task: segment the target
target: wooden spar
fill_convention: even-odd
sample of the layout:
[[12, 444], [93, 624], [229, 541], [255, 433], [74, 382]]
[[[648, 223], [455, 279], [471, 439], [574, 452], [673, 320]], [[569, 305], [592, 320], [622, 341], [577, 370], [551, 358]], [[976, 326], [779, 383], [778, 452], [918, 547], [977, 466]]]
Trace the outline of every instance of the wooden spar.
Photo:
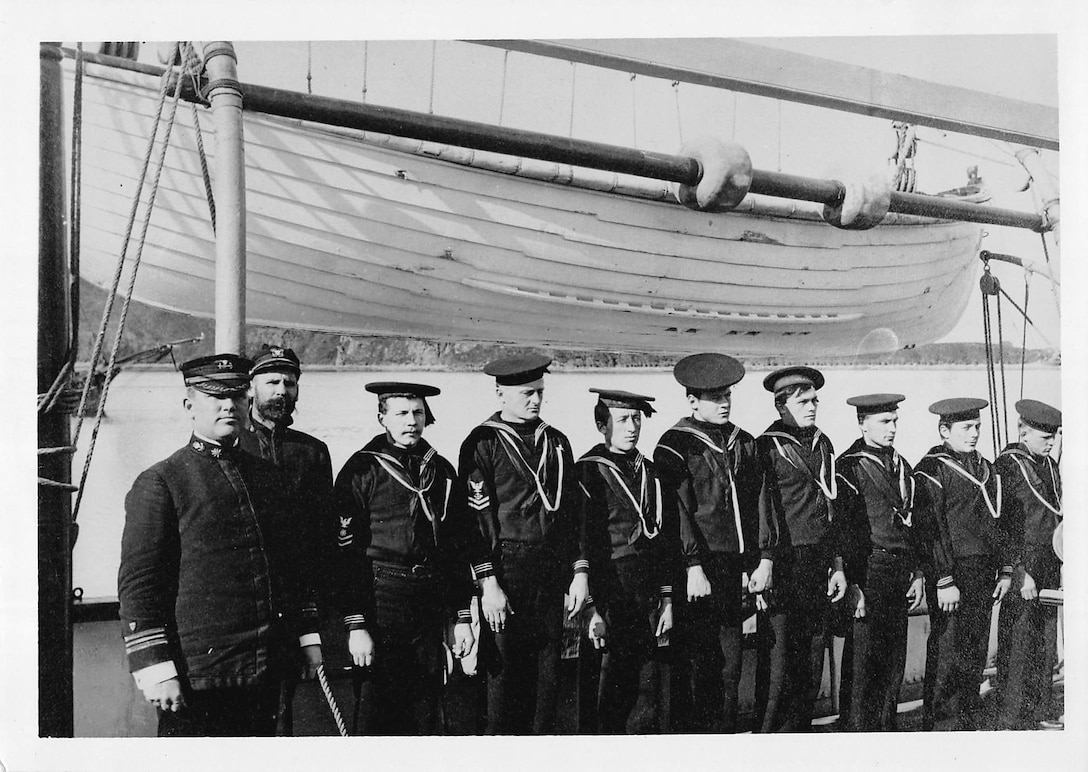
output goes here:
[[570, 61], [668, 80], [685, 82], [947, 130], [1058, 151], [1058, 109], [1043, 105], [919, 79], [733, 39], [690, 38], [681, 40], [627, 39], [592, 40], [471, 40], [467, 42]]
[[216, 208], [215, 352], [243, 354], [245, 347], [246, 297], [246, 223], [244, 143], [242, 120], [242, 90], [237, 78], [237, 60], [232, 44], [223, 40], [206, 44], [203, 53], [209, 83], [207, 88], [215, 127], [216, 171], [214, 178], [214, 192]]
[[[244, 110], [322, 124], [381, 133], [428, 141], [687, 184], [697, 184], [703, 171], [694, 158], [651, 152], [393, 108], [242, 83], [245, 96]], [[1043, 217], [1037, 214], [953, 201], [942, 197], [892, 192], [891, 212], [1030, 229], [1041, 233], [1047, 228]], [[832, 205], [841, 203], [845, 190], [841, 181], [817, 179], [755, 169], [751, 189], [753, 193]], [[84, 54], [85, 60], [114, 67], [161, 75], [162, 68], [140, 65], [112, 57]], [[183, 98], [200, 101], [198, 95], [183, 92]]]
[[[67, 261], [64, 200], [65, 196], [61, 53], [57, 43], [44, 43], [40, 45], [39, 228], [37, 383], [39, 395], [47, 392], [68, 360], [70, 341], [69, 267]], [[73, 733], [73, 658], [71, 616], [72, 579], [71, 574], [71, 494], [67, 488], [38, 482], [38, 718], [40, 737], [71, 737]], [[66, 448], [70, 442], [69, 415], [60, 407], [38, 412], [38, 448]], [[71, 482], [70, 455], [62, 452], [38, 455], [38, 477], [43, 480], [66, 484]]]

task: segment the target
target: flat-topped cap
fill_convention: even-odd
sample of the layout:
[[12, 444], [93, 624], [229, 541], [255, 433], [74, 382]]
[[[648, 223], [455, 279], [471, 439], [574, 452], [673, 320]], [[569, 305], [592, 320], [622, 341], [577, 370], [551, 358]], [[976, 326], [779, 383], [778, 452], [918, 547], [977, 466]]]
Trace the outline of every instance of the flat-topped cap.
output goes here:
[[959, 397], [940, 400], [928, 406], [929, 412], [939, 415], [945, 422], [954, 423], [960, 421], [978, 419], [981, 409], [988, 407], [989, 403], [983, 399], [967, 397]]
[[638, 410], [647, 416], [654, 414], [655, 410], [649, 403], [655, 400], [655, 397], [619, 390], [614, 390], [592, 388], [588, 390], [599, 395], [598, 402], [610, 408], [626, 408]]
[[1040, 401], [1029, 399], [1024, 399], [1015, 403], [1015, 409], [1026, 424], [1042, 431], [1054, 433], [1062, 425], [1062, 414], [1060, 410]]
[[540, 354], [530, 354], [526, 355], [506, 357], [494, 360], [483, 367], [483, 372], [496, 378], [496, 384], [507, 386], [526, 384], [536, 380], [549, 371], [548, 367], [553, 361], [550, 357]]
[[727, 355], [716, 353], [699, 353], [684, 358], [677, 362], [673, 370], [675, 379], [688, 389], [696, 391], [708, 391], [725, 388], [734, 385], [742, 379], [745, 373], [745, 368], [741, 362]]
[[776, 370], [766, 376], [763, 381], [764, 388], [768, 391], [775, 393], [787, 387], [798, 384], [804, 384], [818, 390], [824, 385], [825, 380], [823, 374], [814, 368], [803, 366], [791, 366]]

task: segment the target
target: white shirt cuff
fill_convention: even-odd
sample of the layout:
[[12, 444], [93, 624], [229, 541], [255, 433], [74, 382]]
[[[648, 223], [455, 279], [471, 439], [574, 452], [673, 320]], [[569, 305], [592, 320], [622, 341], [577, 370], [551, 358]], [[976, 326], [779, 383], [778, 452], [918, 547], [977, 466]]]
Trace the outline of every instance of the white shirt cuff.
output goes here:
[[299, 646], [303, 647], [311, 645], [321, 645], [320, 633], [308, 633], [299, 637]]
[[137, 688], [143, 689], [145, 685], [151, 685], [165, 682], [178, 677], [178, 673], [174, 661], [166, 661], [145, 667], [133, 672], [133, 676], [136, 682]]

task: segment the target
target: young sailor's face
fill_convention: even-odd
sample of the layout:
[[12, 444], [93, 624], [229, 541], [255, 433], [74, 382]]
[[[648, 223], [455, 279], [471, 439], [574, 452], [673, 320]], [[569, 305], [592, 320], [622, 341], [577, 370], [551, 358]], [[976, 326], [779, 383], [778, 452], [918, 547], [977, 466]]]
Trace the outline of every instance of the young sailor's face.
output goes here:
[[696, 419], [713, 425], [725, 425], [729, 421], [731, 410], [732, 387], [703, 391], [697, 396], [693, 394], [688, 395], [689, 404]]
[[395, 397], [388, 397], [385, 403], [385, 413], [378, 413], [378, 421], [385, 428], [388, 439], [395, 445], [402, 448], [409, 448], [417, 444], [422, 437], [426, 419], [426, 411], [423, 400], [419, 398]]
[[971, 420], [958, 421], [948, 426], [940, 426], [939, 431], [947, 446], [952, 450], [959, 453], [966, 453], [974, 451], [979, 439], [981, 422], [979, 418]]
[[241, 431], [243, 419], [248, 409], [249, 399], [245, 391], [229, 396], [212, 395], [196, 389], [189, 389], [183, 401], [183, 405], [192, 420], [194, 432], [204, 438], [218, 442], [233, 439]]
[[543, 377], [529, 383], [512, 386], [497, 386], [497, 393], [501, 409], [501, 415], [503, 419], [518, 422], [530, 421], [539, 417], [544, 391]]
[[790, 395], [780, 410], [780, 414], [784, 422], [799, 428], [807, 428], [815, 426], [818, 402], [818, 397], [814, 388], [808, 388]]
[[876, 447], [891, 447], [894, 443], [897, 430], [898, 411], [890, 411], [882, 413], [871, 414], [864, 417], [860, 423], [861, 434], [867, 443]]
[[250, 395], [253, 399], [257, 415], [266, 421], [279, 422], [293, 414], [298, 397], [298, 379], [293, 372], [264, 371], [253, 375], [250, 386]]
[[609, 408], [610, 417], [607, 424], [600, 427], [610, 451], [618, 453], [628, 453], [636, 447], [640, 435], [642, 420], [642, 412], [636, 409], [624, 408]]
[[1039, 456], [1045, 456], [1050, 454], [1055, 442], [1055, 432], [1046, 432], [1023, 423], [1020, 428], [1021, 442], [1032, 454]]

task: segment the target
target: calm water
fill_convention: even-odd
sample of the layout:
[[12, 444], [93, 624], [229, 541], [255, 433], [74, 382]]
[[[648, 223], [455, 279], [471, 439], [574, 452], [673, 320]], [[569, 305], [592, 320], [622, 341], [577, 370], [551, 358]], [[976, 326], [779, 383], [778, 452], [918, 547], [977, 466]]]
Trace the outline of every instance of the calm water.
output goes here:
[[[80, 533], [74, 552], [74, 582], [88, 598], [114, 597], [124, 514], [124, 497], [139, 472], [179, 448], [189, 437], [189, 423], [181, 405], [183, 390], [179, 374], [166, 370], [132, 370], [123, 372], [111, 386], [106, 417], [100, 431], [79, 517]], [[496, 410], [492, 379], [479, 373], [310, 371], [303, 376], [295, 427], [323, 439], [329, 445], [335, 474], [351, 454], [381, 430], [376, 420], [376, 399], [362, 388], [368, 381], [401, 380], [428, 382], [444, 391], [430, 403], [438, 421], [427, 430], [427, 440], [455, 464], [460, 443], [470, 430]], [[856, 413], [845, 402], [846, 397], [867, 392], [899, 392], [908, 397], [901, 407], [897, 448], [913, 463], [937, 441], [936, 418], [926, 411], [931, 402], [950, 396], [987, 396], [985, 369], [975, 367], [954, 369], [829, 369], [821, 397], [819, 424], [841, 451], [857, 437]], [[659, 436], [688, 411], [682, 389], [667, 370], [609, 371], [556, 372], [547, 378], [543, 418], [568, 434], [577, 457], [601, 439], [591, 419], [596, 396], [588, 392], [589, 387], [618, 388], [654, 396], [659, 412], [644, 422], [640, 449], [650, 455]], [[733, 422], [757, 435], [777, 417], [770, 395], [762, 389], [763, 372], [753, 370], [734, 390]], [[1059, 368], [1031, 368], [1025, 372], [1024, 395], [1061, 406]], [[1008, 373], [1010, 427], [1016, 428], [1012, 405], [1019, 397], [1019, 370]], [[91, 432], [91, 424], [85, 422], [73, 469], [78, 475]], [[984, 413], [980, 449], [988, 458], [993, 456], [988, 413]]]

